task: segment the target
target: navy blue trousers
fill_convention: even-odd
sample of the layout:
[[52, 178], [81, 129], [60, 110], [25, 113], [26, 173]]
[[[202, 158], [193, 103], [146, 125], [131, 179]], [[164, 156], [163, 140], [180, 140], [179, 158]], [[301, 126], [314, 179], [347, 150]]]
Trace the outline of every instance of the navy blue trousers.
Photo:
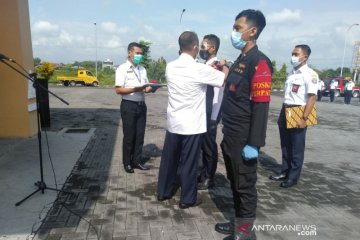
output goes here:
[[201, 159], [202, 161], [201, 178], [206, 178], [213, 179], [215, 175], [217, 167], [218, 159], [218, 149], [216, 141], [217, 129], [217, 124], [215, 123], [211, 123], [208, 120], [207, 131], [203, 136], [203, 140], [201, 148], [202, 152], [202, 157]]
[[288, 179], [296, 181], [300, 178], [300, 176], [304, 160], [305, 142], [307, 127], [300, 129], [301, 128], [286, 129], [286, 122], [284, 109], [283, 107], [279, 115], [278, 124], [281, 144], [282, 156], [282, 172], [288, 176]]
[[200, 154], [200, 150], [203, 134], [185, 135], [176, 134], [166, 131], [165, 139], [160, 166], [157, 190], [158, 196], [169, 198], [173, 196], [176, 192], [177, 181], [178, 179], [177, 175], [179, 174], [181, 190], [180, 203], [191, 204], [197, 202], [197, 175], [198, 161]]

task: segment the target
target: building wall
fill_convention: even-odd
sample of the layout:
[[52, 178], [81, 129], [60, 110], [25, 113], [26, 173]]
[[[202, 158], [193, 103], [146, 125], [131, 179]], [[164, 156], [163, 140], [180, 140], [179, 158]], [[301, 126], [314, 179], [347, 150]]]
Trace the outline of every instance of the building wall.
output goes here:
[[[31, 82], [9, 67], [0, 61], [0, 137], [28, 137], [32, 136], [36, 133], [37, 129], [36, 107], [35, 100], [35, 93]], [[5, 55], [10, 58], [14, 59], [16, 62], [27, 70], [33, 71], [33, 58], [31, 38], [28, 0], [0, 0], [0, 31], [1, 35], [0, 40], [0, 53]], [[22, 71], [17, 65], [8, 61], [5, 62]]]

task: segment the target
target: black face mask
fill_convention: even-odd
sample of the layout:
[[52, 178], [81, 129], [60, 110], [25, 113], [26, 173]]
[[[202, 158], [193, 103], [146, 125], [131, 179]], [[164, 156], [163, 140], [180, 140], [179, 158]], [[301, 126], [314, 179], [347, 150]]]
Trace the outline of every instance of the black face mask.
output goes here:
[[209, 54], [208, 50], [200, 50], [199, 53], [200, 57], [205, 60], [207, 60], [210, 54]]

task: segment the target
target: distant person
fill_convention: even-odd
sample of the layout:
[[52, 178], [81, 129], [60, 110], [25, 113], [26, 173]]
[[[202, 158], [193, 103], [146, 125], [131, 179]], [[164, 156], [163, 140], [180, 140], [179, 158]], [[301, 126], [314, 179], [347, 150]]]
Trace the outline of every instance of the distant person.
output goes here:
[[[316, 101], [316, 96], [318, 88], [318, 79], [312, 75], [313, 70], [308, 67], [307, 62], [311, 53], [311, 48], [307, 45], [297, 45], [292, 52], [291, 63], [293, 67], [293, 71], [288, 76], [285, 83], [284, 98], [284, 103], [279, 116], [278, 122], [280, 137], [282, 156], [282, 168], [280, 174], [270, 176], [269, 179], [277, 181], [282, 181], [279, 187], [289, 188], [295, 185], [299, 180], [304, 160], [305, 142], [307, 128], [306, 121], [313, 108]], [[297, 128], [286, 129], [286, 125], [285, 108], [290, 107], [295, 107], [298, 106], [306, 106], [302, 117], [297, 124]]]
[[177, 59], [169, 63], [166, 68], [166, 75], [168, 87], [167, 128], [163, 150], [161, 158], [157, 190], [157, 195], [158, 201], [163, 201], [172, 198], [175, 193], [175, 187], [177, 183], [177, 173], [179, 169], [181, 191], [179, 208], [184, 209], [201, 204], [202, 200], [197, 198], [197, 171], [203, 134], [207, 131], [206, 120], [206, 105], [205, 98], [207, 85], [218, 87], [222, 86], [228, 71], [227, 67], [222, 67], [222, 71], [218, 71], [212, 67], [201, 63], [197, 63], [195, 59], [199, 51], [199, 40], [196, 33], [189, 31], [185, 31], [178, 38], [181, 54]]
[[[207, 84], [206, 99], [206, 109], [207, 131], [204, 135], [203, 140], [202, 147], [201, 145], [202, 155], [201, 159], [202, 161], [202, 167], [200, 177], [200, 181], [198, 187], [199, 190], [204, 190], [210, 188], [214, 186], [214, 179], [218, 161], [218, 149], [216, 141], [217, 130], [217, 126], [220, 118], [220, 114], [219, 114], [223, 96], [223, 87], [215, 87]], [[219, 60], [216, 56], [220, 45], [220, 40], [215, 34], [204, 35], [199, 54], [202, 59], [205, 60], [207, 65], [215, 64]]]
[[[248, 9], [241, 12], [236, 16], [231, 37], [233, 47], [241, 52], [231, 68], [224, 89], [224, 94], [222, 106], [223, 139], [221, 143], [221, 147], [226, 168], [227, 177], [230, 182], [234, 202], [235, 220], [225, 223], [216, 223], [215, 230], [221, 233], [230, 234], [226, 239], [256, 239], [255, 233], [252, 229], [256, 217], [257, 201], [257, 191], [256, 187], [257, 177], [257, 159], [260, 147], [264, 146], [266, 133], [273, 71], [272, 64], [269, 58], [259, 50], [256, 43], [260, 35], [266, 24], [266, 19], [261, 11]], [[246, 230], [249, 234], [244, 233]]]
[[336, 89], [338, 85], [338, 81], [334, 79], [333, 78], [330, 82], [330, 102], [333, 102], [335, 98], [335, 95]]
[[317, 99], [319, 101], [321, 101], [323, 93], [323, 92], [325, 89], [325, 85], [323, 80], [319, 79], [318, 84]]
[[344, 99], [345, 104], [350, 104], [352, 96], [352, 93], [355, 86], [354, 82], [351, 80], [350, 80], [345, 84], [345, 88]]
[[142, 45], [132, 41], [127, 47], [128, 54], [126, 62], [118, 67], [116, 71], [115, 90], [117, 94], [121, 94], [122, 98], [120, 107], [123, 130], [123, 162], [124, 168], [127, 173], [134, 173], [134, 168], [141, 170], [149, 170], [149, 167], [144, 165], [142, 157], [142, 149], [143, 147], [146, 123], [147, 107], [145, 103], [145, 96], [144, 92], [148, 93], [153, 91], [151, 87], [145, 87], [144, 84], [148, 83], [147, 73], [145, 68], [140, 65], [143, 55]]

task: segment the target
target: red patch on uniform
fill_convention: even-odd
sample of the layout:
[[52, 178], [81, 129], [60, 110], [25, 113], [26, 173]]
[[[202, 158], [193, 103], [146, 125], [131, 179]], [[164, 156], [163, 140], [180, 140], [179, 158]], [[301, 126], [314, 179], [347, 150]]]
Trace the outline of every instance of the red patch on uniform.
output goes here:
[[271, 71], [266, 61], [264, 60], [260, 60], [257, 66], [255, 67], [256, 71], [253, 77], [251, 85], [251, 93], [252, 101], [257, 102], [270, 102], [270, 95], [272, 80], [272, 76]]

